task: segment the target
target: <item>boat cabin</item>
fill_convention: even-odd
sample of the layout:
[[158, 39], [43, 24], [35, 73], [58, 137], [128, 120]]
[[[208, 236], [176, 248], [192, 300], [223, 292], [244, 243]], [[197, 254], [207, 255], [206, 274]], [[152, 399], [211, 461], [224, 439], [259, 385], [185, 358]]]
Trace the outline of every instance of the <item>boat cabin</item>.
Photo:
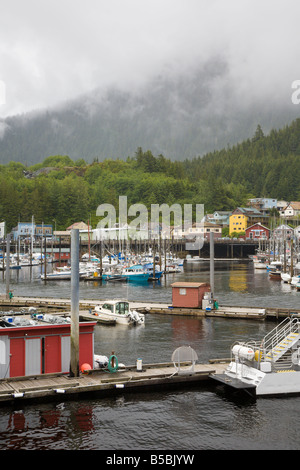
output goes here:
[[102, 309], [108, 310], [113, 313], [116, 313], [121, 315], [125, 315], [129, 313], [129, 302], [123, 301], [112, 301], [114, 302], [105, 303], [102, 305]]

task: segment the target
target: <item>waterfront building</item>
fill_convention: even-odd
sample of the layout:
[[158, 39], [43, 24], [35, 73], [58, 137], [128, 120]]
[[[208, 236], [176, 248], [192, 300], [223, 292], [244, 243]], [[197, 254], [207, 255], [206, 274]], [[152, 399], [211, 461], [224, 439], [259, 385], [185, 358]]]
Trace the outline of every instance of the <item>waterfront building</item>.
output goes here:
[[281, 217], [286, 218], [294, 218], [300, 216], [300, 202], [298, 201], [292, 201], [284, 207], [280, 212]]
[[207, 214], [207, 221], [212, 223], [224, 226], [229, 226], [229, 218], [232, 213], [231, 211], [216, 211], [212, 214]]
[[282, 224], [274, 229], [273, 232], [273, 236], [275, 239], [284, 240], [284, 239], [289, 240], [292, 238], [293, 238], [294, 233], [294, 229], [291, 227], [285, 224]]
[[5, 237], [5, 221], [4, 221], [0, 223], [0, 240], [3, 240]]
[[248, 204], [247, 205], [256, 209], [264, 214], [268, 213], [271, 209], [277, 209], [277, 199], [271, 198], [253, 198], [248, 200]]
[[35, 235], [35, 223], [31, 222], [18, 222], [18, 225], [12, 231], [13, 235], [13, 239], [16, 240], [20, 238], [26, 238], [31, 237]]
[[229, 218], [229, 233], [230, 235], [235, 232], [240, 233], [245, 232], [247, 227], [252, 225], [256, 223], [266, 224], [269, 218], [269, 216], [260, 212], [256, 208], [250, 207], [239, 207], [234, 210]]
[[53, 228], [52, 224], [36, 224], [35, 227], [35, 236], [38, 237], [52, 237], [53, 233]]
[[294, 235], [295, 237], [299, 242], [300, 238], [300, 225], [298, 225], [298, 226], [294, 228]]
[[269, 239], [270, 233], [270, 229], [266, 227], [259, 223], [256, 223], [251, 226], [246, 228], [245, 232], [246, 238], [253, 239]]

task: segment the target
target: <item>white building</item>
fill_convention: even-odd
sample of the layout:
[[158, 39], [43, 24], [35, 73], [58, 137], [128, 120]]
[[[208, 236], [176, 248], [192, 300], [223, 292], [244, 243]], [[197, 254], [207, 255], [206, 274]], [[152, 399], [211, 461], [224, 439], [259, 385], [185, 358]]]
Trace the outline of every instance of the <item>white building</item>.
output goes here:
[[296, 201], [291, 201], [285, 208], [280, 211], [280, 213], [281, 217], [286, 218], [293, 218], [299, 216], [300, 216], [300, 202]]
[[294, 229], [287, 225], [283, 224], [274, 229], [273, 232], [274, 238], [282, 240], [286, 239], [288, 240], [292, 238], [294, 234]]
[[300, 225], [298, 225], [298, 226], [294, 228], [294, 236], [298, 239], [296, 240], [300, 240]]
[[0, 239], [6, 238], [5, 237], [5, 222], [1, 222], [0, 225]]

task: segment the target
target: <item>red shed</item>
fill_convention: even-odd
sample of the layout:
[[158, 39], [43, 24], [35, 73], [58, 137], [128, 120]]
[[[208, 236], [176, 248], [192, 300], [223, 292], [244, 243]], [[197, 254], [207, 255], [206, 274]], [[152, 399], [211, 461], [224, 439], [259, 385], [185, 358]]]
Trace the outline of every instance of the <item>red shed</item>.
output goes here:
[[[42, 323], [31, 319], [23, 322], [19, 320], [16, 324], [11, 320], [11, 326], [7, 327], [0, 327], [0, 378], [4, 378], [20, 376], [37, 375], [47, 373], [56, 373], [58, 372], [69, 373], [70, 369], [70, 337], [71, 327], [70, 323], [52, 324]], [[93, 368], [94, 360], [94, 330], [95, 322], [79, 322], [79, 366], [85, 363], [89, 363]]]
[[176, 282], [171, 285], [172, 287], [172, 307], [197, 308], [202, 308], [202, 300], [205, 292], [210, 292], [210, 284], [206, 283], [190, 282]]

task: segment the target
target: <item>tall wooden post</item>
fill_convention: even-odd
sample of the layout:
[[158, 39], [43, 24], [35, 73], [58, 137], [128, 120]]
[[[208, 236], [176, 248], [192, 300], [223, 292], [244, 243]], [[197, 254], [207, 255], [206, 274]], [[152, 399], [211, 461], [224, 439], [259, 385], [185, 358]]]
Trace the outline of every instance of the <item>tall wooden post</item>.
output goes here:
[[[6, 299], [9, 299], [10, 285], [10, 234], [7, 234], [6, 256], [6, 273], [5, 271], [6, 279]], [[4, 254], [3, 255], [4, 257]]]
[[71, 340], [70, 344], [71, 348], [70, 361], [70, 376], [77, 377], [79, 376], [79, 229], [72, 229], [71, 232]]
[[213, 295], [214, 293], [214, 233], [212, 232], [210, 232], [210, 281], [211, 291]]

